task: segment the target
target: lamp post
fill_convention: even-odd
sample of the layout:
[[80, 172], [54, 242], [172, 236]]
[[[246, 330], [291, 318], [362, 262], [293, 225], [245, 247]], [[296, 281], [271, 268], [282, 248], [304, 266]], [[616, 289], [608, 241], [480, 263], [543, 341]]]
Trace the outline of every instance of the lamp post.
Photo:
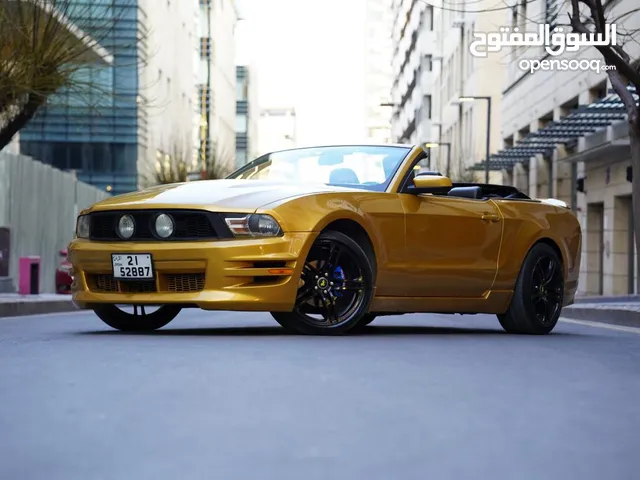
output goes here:
[[485, 171], [485, 183], [489, 184], [489, 171], [490, 173], [489, 164], [490, 147], [491, 125], [491, 96], [463, 96], [459, 98], [459, 102], [466, 102], [478, 100], [487, 100], [487, 118], [486, 141]]
[[[451, 151], [451, 143], [433, 142], [429, 142], [424, 144], [425, 148], [437, 148], [441, 146], [446, 146], [447, 148], [446, 176], [449, 177], [450, 175]], [[431, 160], [431, 154], [429, 157], [429, 168], [432, 169]]]

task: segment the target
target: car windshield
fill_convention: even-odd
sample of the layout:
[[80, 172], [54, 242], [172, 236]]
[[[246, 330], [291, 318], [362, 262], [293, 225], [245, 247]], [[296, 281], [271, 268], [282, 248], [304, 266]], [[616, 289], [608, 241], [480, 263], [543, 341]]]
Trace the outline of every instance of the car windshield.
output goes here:
[[273, 181], [290, 181], [298, 183], [323, 183], [329, 185], [343, 186], [380, 191], [385, 190], [397, 168], [411, 150], [411, 147], [391, 146], [330, 146], [326, 147], [292, 149], [266, 154], [249, 163], [230, 175], [228, 179], [245, 179]]

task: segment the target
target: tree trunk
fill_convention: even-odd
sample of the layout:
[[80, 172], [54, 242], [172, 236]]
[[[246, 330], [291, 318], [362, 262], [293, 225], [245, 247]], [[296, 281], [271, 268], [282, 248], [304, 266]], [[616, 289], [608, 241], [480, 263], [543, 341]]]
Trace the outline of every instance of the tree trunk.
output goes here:
[[[640, 127], [637, 121], [629, 124], [631, 158], [632, 172], [633, 176], [632, 181], [632, 201], [634, 224], [634, 231], [637, 232], [640, 225]], [[636, 292], [640, 294], [640, 254], [636, 259], [636, 265], [635, 272], [637, 276], [636, 288]], [[640, 252], [640, 235], [634, 233], [635, 245], [638, 252]]]
[[0, 151], [10, 143], [13, 138], [33, 117], [37, 111], [44, 102], [41, 98], [33, 95], [30, 95], [28, 100], [20, 112], [7, 123], [7, 125], [0, 129]]

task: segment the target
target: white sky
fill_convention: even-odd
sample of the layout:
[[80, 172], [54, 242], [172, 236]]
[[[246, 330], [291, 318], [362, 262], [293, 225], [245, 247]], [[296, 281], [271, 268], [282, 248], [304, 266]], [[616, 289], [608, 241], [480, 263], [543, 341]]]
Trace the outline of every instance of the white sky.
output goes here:
[[246, 21], [241, 23], [238, 32], [238, 62], [248, 60], [257, 67], [259, 103], [261, 107], [278, 106], [292, 106], [296, 108], [298, 119], [298, 145], [362, 142], [364, 133], [363, 76], [364, 22], [363, 0], [243, 0], [240, 4], [241, 12]]

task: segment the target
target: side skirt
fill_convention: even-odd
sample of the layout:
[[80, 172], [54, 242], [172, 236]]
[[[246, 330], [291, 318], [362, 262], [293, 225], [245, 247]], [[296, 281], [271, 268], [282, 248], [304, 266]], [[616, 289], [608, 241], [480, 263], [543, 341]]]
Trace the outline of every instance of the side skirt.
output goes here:
[[372, 312], [401, 313], [475, 313], [498, 314], [505, 313], [509, 306], [514, 291], [490, 291], [485, 296], [477, 298], [443, 297], [375, 297], [369, 310]]

